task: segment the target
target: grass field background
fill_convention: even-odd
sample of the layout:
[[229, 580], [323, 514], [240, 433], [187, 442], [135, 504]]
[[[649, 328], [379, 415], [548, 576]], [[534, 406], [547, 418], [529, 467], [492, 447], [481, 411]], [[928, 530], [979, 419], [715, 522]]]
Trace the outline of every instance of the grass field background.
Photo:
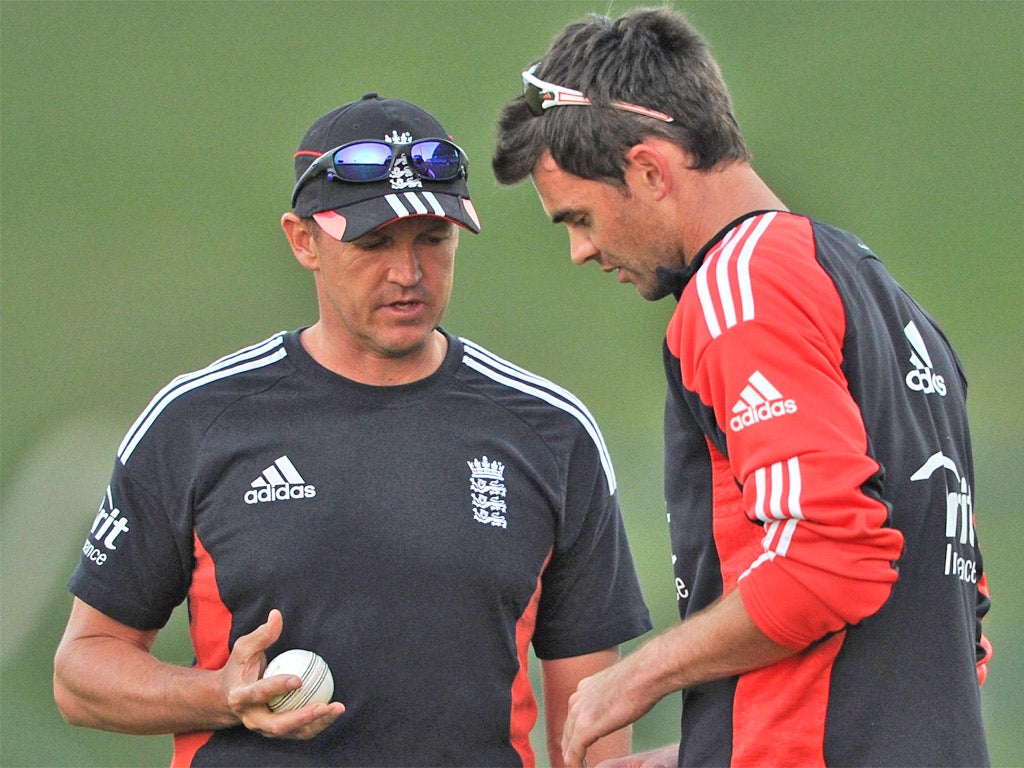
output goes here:
[[[564, 232], [546, 222], [530, 185], [499, 189], [488, 168], [496, 114], [520, 87], [519, 74], [565, 23], [590, 11], [606, 12], [609, 2], [4, 2], [0, 3], [0, 220], [2, 566], [0, 766], [135, 766], [168, 764], [169, 738], [112, 735], [67, 727], [51, 702], [51, 660], [71, 602], [64, 585], [101, 497], [120, 435], [167, 380], [272, 333], [314, 321], [312, 280], [293, 260], [278, 225], [292, 186], [291, 155], [307, 124], [332, 107], [371, 91], [416, 101], [437, 114], [472, 158], [471, 186], [484, 233], [461, 238], [454, 300], [445, 326], [575, 391], [599, 418], [616, 464], [624, 512], [656, 625], [671, 626], [675, 610], [661, 492], [662, 334], [672, 303], [647, 303], [595, 270], [570, 265]], [[792, 208], [858, 233], [939, 321], [960, 352], [970, 378], [976, 461], [975, 509], [995, 602], [986, 628], [997, 650], [983, 698], [995, 764], [1024, 765], [1021, 514], [1024, 304], [1021, 149], [1024, 16], [1020, 2], [677, 2], [709, 38], [732, 91], [758, 170]], [[638, 749], [674, 740], [679, 706], [672, 696], [635, 727]], [[185, 664], [192, 660], [180, 611], [157, 644], [161, 657]], [[630, 6], [614, 0], [613, 15]]]

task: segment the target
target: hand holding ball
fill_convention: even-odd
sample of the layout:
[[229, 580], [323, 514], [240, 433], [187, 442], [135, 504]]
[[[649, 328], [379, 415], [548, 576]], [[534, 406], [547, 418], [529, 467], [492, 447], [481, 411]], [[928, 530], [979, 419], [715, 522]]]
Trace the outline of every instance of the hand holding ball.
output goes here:
[[263, 676], [264, 678], [283, 674], [299, 676], [303, 682], [300, 688], [275, 697], [268, 702], [271, 711], [280, 712], [297, 709], [311, 703], [329, 703], [334, 693], [334, 684], [333, 677], [325, 660], [314, 652], [300, 649], [293, 649], [284, 652], [277, 656], [268, 664]]

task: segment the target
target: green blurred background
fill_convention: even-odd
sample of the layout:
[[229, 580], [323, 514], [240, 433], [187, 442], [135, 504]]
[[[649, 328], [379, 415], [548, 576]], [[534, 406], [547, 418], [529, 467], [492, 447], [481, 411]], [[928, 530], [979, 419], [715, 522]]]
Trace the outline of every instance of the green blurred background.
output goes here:
[[[117, 736], [65, 726], [51, 701], [51, 661], [71, 600], [64, 586], [101, 497], [120, 437], [155, 392], [174, 375], [203, 366], [220, 355], [316, 318], [312, 280], [293, 260], [278, 225], [292, 186], [291, 155], [306, 126], [326, 110], [371, 91], [415, 101], [437, 114], [473, 159], [471, 182], [484, 233], [462, 238], [455, 295], [446, 326], [574, 390], [599, 418], [617, 465], [623, 507], [656, 625], [669, 627], [675, 611], [661, 493], [661, 336], [673, 303], [646, 303], [593, 268], [571, 267], [564, 232], [546, 222], [530, 185], [499, 189], [488, 168], [496, 113], [520, 87], [519, 73], [567, 22], [591, 11], [617, 15], [631, 6], [622, 2], [0, 2], [0, 127], [2, 290], [2, 637], [0, 764], [54, 766], [167, 765], [169, 738]], [[1024, 311], [1021, 139], [1024, 3], [677, 2], [712, 42], [761, 173], [792, 208], [859, 233], [945, 328], [969, 371], [977, 468], [976, 512], [995, 603], [986, 628], [997, 650], [983, 698], [995, 765], [1024, 764], [1021, 558], [1017, 519], [1021, 478]], [[678, 704], [671, 696], [635, 727], [635, 746], [646, 749], [675, 739]], [[179, 611], [157, 644], [163, 659], [190, 662], [184, 613]]]

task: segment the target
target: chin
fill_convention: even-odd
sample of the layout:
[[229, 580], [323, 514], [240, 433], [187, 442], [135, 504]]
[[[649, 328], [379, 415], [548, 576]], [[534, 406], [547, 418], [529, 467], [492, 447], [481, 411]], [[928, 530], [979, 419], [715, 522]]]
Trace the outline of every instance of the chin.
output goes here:
[[395, 359], [400, 359], [415, 355], [423, 351], [433, 336], [434, 328], [424, 333], [394, 334], [387, 338], [379, 339], [378, 346], [384, 356]]
[[636, 284], [635, 287], [639, 295], [644, 299], [648, 301], [657, 301], [669, 295], [670, 291], [658, 281], [651, 285], [644, 285]]
[[392, 343], [380, 345], [380, 352], [384, 357], [395, 360], [401, 360], [415, 355], [419, 353], [423, 350], [425, 345], [423, 342], [412, 344]]

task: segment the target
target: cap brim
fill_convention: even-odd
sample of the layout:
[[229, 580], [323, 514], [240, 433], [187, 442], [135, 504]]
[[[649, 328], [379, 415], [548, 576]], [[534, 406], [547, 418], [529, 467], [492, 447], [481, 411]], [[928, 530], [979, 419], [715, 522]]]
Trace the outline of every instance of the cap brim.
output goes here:
[[349, 242], [402, 218], [421, 216], [434, 216], [448, 220], [474, 233], [479, 233], [480, 227], [478, 216], [469, 198], [435, 192], [418, 190], [392, 193], [332, 210], [313, 213], [313, 217], [327, 234], [337, 240]]

